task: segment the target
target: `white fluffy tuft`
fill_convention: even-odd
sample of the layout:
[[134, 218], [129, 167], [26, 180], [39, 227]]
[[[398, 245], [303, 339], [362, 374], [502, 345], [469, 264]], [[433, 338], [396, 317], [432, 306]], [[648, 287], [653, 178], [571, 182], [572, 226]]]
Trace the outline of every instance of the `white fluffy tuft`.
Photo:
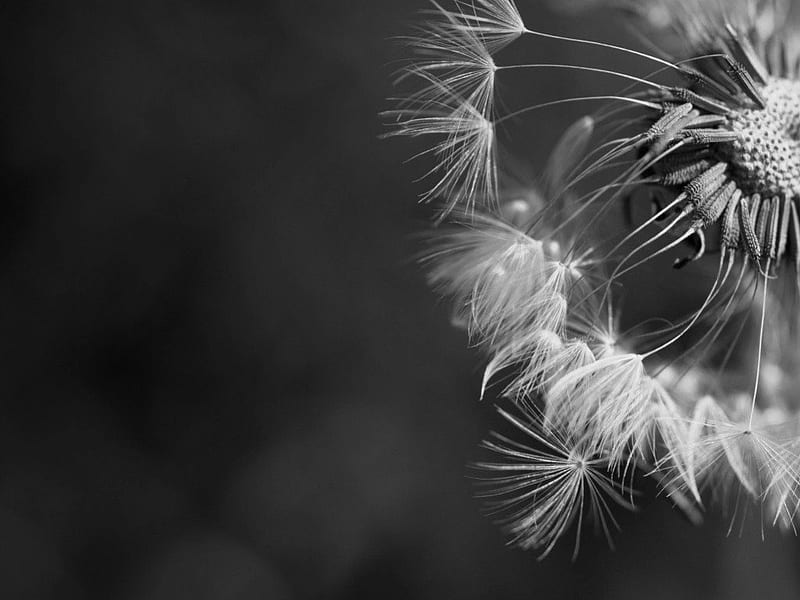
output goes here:
[[554, 428], [543, 428], [540, 415], [533, 408], [521, 406], [519, 416], [500, 410], [501, 414], [513, 427], [518, 440], [496, 434], [483, 445], [496, 456], [494, 461], [477, 463], [477, 468], [489, 475], [482, 480], [483, 490], [479, 495], [489, 500], [490, 513], [496, 514], [509, 531], [515, 543], [522, 547], [540, 550], [542, 558], [551, 552], [556, 542], [575, 523], [577, 528], [575, 552], [577, 553], [580, 533], [584, 518], [588, 513], [609, 537], [610, 526], [615, 524], [610, 502], [629, 508], [632, 504], [626, 499], [624, 486], [613, 478], [604, 459], [595, 455], [590, 447], [581, 440]]

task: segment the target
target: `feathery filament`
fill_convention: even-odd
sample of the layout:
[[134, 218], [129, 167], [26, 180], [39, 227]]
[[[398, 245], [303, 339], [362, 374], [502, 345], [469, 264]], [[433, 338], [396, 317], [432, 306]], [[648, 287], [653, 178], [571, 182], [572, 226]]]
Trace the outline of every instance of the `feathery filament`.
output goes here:
[[[477, 464], [482, 495], [518, 545], [548, 555], [559, 539], [591, 517], [609, 536], [613, 505], [631, 507], [633, 472], [654, 478], [677, 507], [699, 523], [699, 508], [710, 499], [733, 507], [732, 525], [748, 504], [758, 507], [772, 525], [793, 531], [800, 511], [800, 402], [796, 395], [800, 358], [800, 34], [790, 26], [784, 0], [739, 0], [723, 5], [688, 0], [616, 1], [618, 5], [644, 18], [668, 46], [675, 45], [662, 26], [667, 22], [683, 44], [657, 56], [635, 49], [528, 29], [513, 0], [456, 0], [447, 8], [434, 2], [425, 25], [405, 39], [416, 55], [398, 74], [397, 85], [412, 87], [387, 114], [393, 121], [388, 135], [433, 140], [416, 158], [434, 161], [428, 173], [434, 182], [421, 199], [441, 205], [440, 226], [431, 235], [431, 248], [422, 259], [432, 285], [453, 300], [456, 318], [487, 357], [480, 398], [493, 391], [512, 407], [498, 409], [513, 431], [508, 437], [497, 434], [483, 444], [494, 458]], [[598, 110], [565, 128], [532, 194], [515, 193], [514, 165], [501, 159], [506, 144], [514, 139], [514, 121], [543, 118], [542, 112], [566, 103], [598, 104]], [[532, 74], [548, 68], [600, 74], [628, 85], [615, 95], [587, 94], [535, 104], [501, 114], [497, 100], [498, 79], [522, 69]], [[531, 36], [634, 57], [653, 73], [647, 78], [607, 68], [549, 63], [505, 64], [502, 49]], [[664, 273], [659, 256], [672, 256], [676, 285], [687, 299], [701, 298], [687, 314], [676, 317], [657, 305], [632, 318], [618, 310], [639, 300], [647, 274]], [[620, 232], [616, 213], [627, 217], [627, 231]], [[667, 20], [653, 18], [655, 6]]]

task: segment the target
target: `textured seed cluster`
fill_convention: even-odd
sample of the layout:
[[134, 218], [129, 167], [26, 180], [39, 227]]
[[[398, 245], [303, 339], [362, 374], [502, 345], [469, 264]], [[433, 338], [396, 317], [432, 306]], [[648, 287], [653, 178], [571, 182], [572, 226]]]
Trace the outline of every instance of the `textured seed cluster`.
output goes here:
[[748, 194], [758, 193], [764, 196], [794, 197], [800, 195], [800, 82], [781, 78], [774, 78], [761, 90], [767, 105], [765, 109], [748, 109], [736, 111], [731, 117], [731, 128], [740, 134], [740, 140], [730, 144], [727, 150], [730, 154], [727, 158], [731, 164], [734, 176], [741, 189]]

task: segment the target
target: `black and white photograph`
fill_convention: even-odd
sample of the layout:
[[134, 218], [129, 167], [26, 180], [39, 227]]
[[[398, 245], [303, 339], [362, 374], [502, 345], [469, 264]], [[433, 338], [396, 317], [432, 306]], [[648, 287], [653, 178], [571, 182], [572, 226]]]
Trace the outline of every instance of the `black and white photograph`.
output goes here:
[[800, 4], [794, 0], [211, 0], [68, 2], [40, 1], [2, 6], [0, 281], [0, 598], [6, 600], [753, 600], [800, 599]]

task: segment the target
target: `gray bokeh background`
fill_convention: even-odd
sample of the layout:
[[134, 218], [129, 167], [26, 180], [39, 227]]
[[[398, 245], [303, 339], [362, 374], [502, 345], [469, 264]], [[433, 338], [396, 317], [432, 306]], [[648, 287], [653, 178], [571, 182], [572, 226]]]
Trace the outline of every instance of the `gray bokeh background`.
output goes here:
[[[757, 523], [741, 537], [726, 537], [726, 521], [718, 517], [696, 530], [652, 494], [642, 498], [640, 514], [621, 514], [615, 552], [589, 533], [574, 564], [569, 540], [546, 561], [505, 546], [503, 534], [482, 516], [464, 465], [477, 456], [477, 443], [498, 422], [491, 403], [478, 403], [480, 358], [448, 323], [448, 311], [427, 288], [412, 258], [432, 211], [416, 204], [418, 166], [403, 164], [415, 145], [378, 139], [397, 48], [388, 38], [405, 31], [423, 2], [279, 0], [262, 2], [24, 3], [2, 9], [2, 217], [0, 221], [0, 589], [6, 598], [250, 600], [273, 598], [793, 598], [799, 593], [797, 541], [771, 532], [762, 544]], [[528, 22], [541, 29], [625, 43], [636, 43], [606, 12], [582, 19], [556, 16], [535, 2], [520, 3]], [[552, 112], [531, 131], [519, 131], [531, 171], [544, 162], [558, 131], [580, 113], [565, 109]], [[578, 94], [586, 80], [547, 72], [522, 89], [532, 101]], [[551, 45], [548, 60], [586, 62], [586, 49]]]

